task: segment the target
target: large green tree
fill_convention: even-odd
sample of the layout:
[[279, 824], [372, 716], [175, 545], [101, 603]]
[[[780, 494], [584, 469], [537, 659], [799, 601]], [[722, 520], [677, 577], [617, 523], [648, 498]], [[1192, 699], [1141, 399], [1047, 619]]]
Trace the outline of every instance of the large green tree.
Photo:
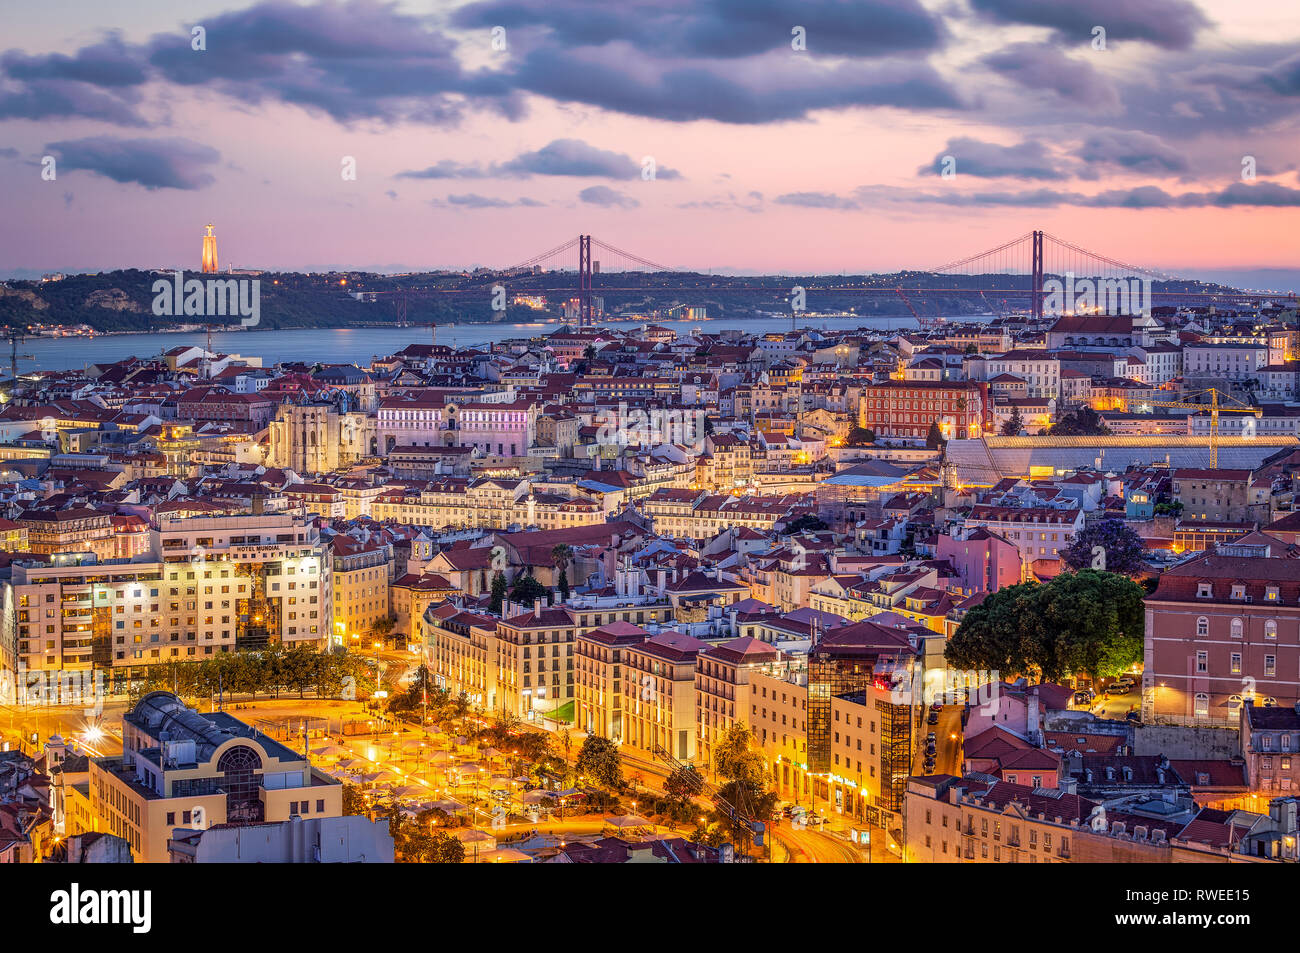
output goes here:
[[1055, 681], [1080, 673], [1096, 678], [1116, 677], [1142, 658], [1144, 623], [1143, 590], [1134, 582], [1117, 574], [1086, 569], [1075, 573], [1063, 573], [1047, 583], [1025, 583], [1000, 589], [970, 610], [946, 646], [945, 657], [952, 667], [996, 672], [1004, 677], [1022, 673], [1036, 675], [1044, 681]]
[[749, 728], [744, 723], [734, 722], [715, 746], [713, 758], [713, 767], [718, 776], [727, 781], [741, 781], [753, 787], [761, 787], [766, 777], [766, 765], [762, 754], [755, 749], [755, 739]]
[[623, 783], [621, 759], [617, 748], [610, 739], [593, 734], [586, 737], [579, 751], [576, 763], [576, 769], [579, 774], [610, 790], [621, 788]]

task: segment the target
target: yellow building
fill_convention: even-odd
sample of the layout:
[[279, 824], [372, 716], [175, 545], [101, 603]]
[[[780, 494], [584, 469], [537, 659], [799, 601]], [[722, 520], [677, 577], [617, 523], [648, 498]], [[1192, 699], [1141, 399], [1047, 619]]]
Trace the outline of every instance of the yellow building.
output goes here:
[[343, 643], [350, 646], [357, 642], [367, 644], [366, 634], [378, 620], [391, 616], [390, 589], [391, 555], [387, 543], [361, 542], [346, 535], [338, 535], [331, 541], [332, 557], [332, 615], [336, 642], [341, 638]]
[[90, 809], [95, 830], [111, 833], [128, 840], [135, 862], [169, 862], [168, 841], [176, 828], [205, 830], [216, 825], [286, 821], [295, 816], [309, 818], [342, 816], [342, 785], [314, 768], [307, 759], [223, 712], [201, 714], [167, 691], [147, 693], [122, 719], [123, 755], [90, 759], [89, 765]]
[[629, 623], [616, 621], [587, 632], [578, 634], [576, 641], [575, 722], [580, 730], [618, 741], [623, 739], [623, 689], [622, 680], [626, 667], [627, 648], [639, 645], [652, 635], [649, 631]]

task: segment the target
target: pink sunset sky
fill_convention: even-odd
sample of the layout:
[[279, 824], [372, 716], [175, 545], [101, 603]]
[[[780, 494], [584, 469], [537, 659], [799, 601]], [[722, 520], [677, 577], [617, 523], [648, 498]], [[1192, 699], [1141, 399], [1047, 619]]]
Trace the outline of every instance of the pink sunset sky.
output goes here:
[[[403, 269], [513, 264], [584, 232], [671, 267], [759, 272], [871, 272], [935, 266], [1039, 228], [1116, 258], [1187, 275], [1215, 269], [1295, 269], [1300, 245], [1300, 5], [1290, 0], [863, 0], [674, 0], [588, 3], [571, 0], [488, 0], [459, 3], [52, 2], [9, 10], [0, 52], [0, 165], [5, 223], [0, 239], [0, 273], [197, 265], [203, 224], [215, 223], [224, 267]], [[192, 50], [193, 27], [203, 27], [206, 50]], [[55, 157], [55, 179], [42, 179], [44, 156]], [[341, 176], [344, 156], [355, 158], [356, 179]], [[494, 27], [504, 27], [505, 50], [493, 49]], [[652, 156], [657, 175], [643, 178], [644, 158]], [[807, 49], [791, 48], [801, 26]]]

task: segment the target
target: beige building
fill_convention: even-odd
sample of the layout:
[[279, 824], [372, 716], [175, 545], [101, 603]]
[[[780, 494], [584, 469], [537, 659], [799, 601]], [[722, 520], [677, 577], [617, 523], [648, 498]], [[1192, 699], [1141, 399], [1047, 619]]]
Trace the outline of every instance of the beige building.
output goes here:
[[307, 759], [225, 713], [200, 714], [169, 692], [149, 693], [122, 717], [123, 755], [93, 759], [89, 762], [89, 792], [94, 828], [127, 839], [136, 862], [169, 862], [168, 842], [177, 828], [199, 830], [227, 824], [238, 825], [287, 820], [295, 816], [313, 819], [342, 816], [342, 784], [314, 768]]
[[697, 760], [696, 662], [700, 652], [708, 645], [688, 635], [667, 631], [651, 637], [639, 645], [627, 647], [623, 703], [624, 743], [650, 757], [663, 750], [679, 761], [692, 762]]
[[618, 741], [623, 740], [623, 679], [627, 673], [626, 652], [630, 648], [641, 644], [652, 635], [648, 631], [630, 623], [618, 621], [578, 634], [576, 641], [575, 720], [579, 730]]

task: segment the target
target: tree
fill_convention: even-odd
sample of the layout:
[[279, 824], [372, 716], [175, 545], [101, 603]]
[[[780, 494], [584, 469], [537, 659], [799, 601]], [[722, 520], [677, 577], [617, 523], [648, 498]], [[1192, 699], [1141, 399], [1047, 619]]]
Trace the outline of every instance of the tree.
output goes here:
[[1106, 435], [1112, 432], [1103, 425], [1097, 412], [1090, 407], [1083, 406], [1073, 413], [1064, 414], [1049, 428], [1048, 433], [1055, 436], [1085, 436]]
[[728, 781], [739, 781], [756, 788], [761, 787], [766, 779], [766, 763], [761, 753], [753, 750], [754, 736], [745, 724], [734, 721], [714, 748], [713, 767], [717, 775]]
[[443, 864], [456, 864], [463, 863], [465, 858], [465, 848], [463, 842], [450, 833], [440, 831], [433, 833], [431, 839], [432, 843], [428, 855], [427, 862]]
[[1013, 406], [1011, 414], [1001, 427], [1001, 433], [1005, 436], [1017, 436], [1023, 428], [1024, 424], [1023, 416], [1020, 410], [1019, 406]]
[[508, 584], [503, 572], [498, 570], [492, 578], [491, 589], [491, 601], [489, 607], [489, 611], [500, 616], [508, 590]]
[[551, 558], [558, 572], [558, 579], [557, 583], [562, 600], [567, 602], [570, 592], [569, 582], [567, 576], [567, 568], [573, 558], [573, 550], [566, 544], [559, 544], [551, 549]]
[[846, 445], [852, 447], [858, 447], [872, 445], [875, 441], [875, 435], [872, 430], [859, 426], [855, 426], [850, 428], [846, 437]]
[[928, 449], [935, 450], [943, 449], [946, 443], [937, 422], [932, 422], [929, 429], [926, 440], [926, 445]]
[[666, 779], [663, 788], [664, 792], [673, 803], [678, 804], [688, 803], [694, 795], [702, 789], [702, 780], [696, 770], [688, 765], [676, 768]]
[[530, 605], [539, 600], [547, 599], [550, 591], [536, 579], [530, 573], [517, 577], [510, 593], [510, 601], [523, 605]]
[[1087, 523], [1068, 548], [1060, 552], [1064, 562], [1075, 570], [1090, 568], [1131, 576], [1147, 568], [1144, 558], [1145, 548], [1141, 537], [1122, 520], [1110, 518]]
[[793, 535], [809, 531], [815, 532], [828, 529], [827, 525], [817, 516], [810, 514], [805, 514], [784, 525], [783, 533]]
[[344, 783], [342, 790], [342, 813], [346, 816], [368, 816], [369, 812], [367, 804], [359, 786], [354, 784]]
[[390, 616], [386, 616], [375, 619], [369, 627], [369, 631], [376, 641], [385, 642], [395, 626], [397, 621], [395, 617]]
[[610, 739], [592, 734], [586, 737], [580, 749], [576, 763], [578, 773], [592, 780], [602, 787], [611, 790], [621, 788], [623, 783], [621, 759], [617, 748]]
[[987, 596], [980, 605], [970, 609], [945, 649], [945, 658], [953, 667], [986, 671], [1002, 676], [1035, 672], [1042, 681], [1054, 681], [1083, 672], [1096, 679], [1117, 676], [1142, 658], [1144, 631], [1143, 589], [1134, 582], [1118, 574], [1085, 569], [1075, 573], [1063, 573], [1045, 584], [1034, 582], [1005, 587]]

